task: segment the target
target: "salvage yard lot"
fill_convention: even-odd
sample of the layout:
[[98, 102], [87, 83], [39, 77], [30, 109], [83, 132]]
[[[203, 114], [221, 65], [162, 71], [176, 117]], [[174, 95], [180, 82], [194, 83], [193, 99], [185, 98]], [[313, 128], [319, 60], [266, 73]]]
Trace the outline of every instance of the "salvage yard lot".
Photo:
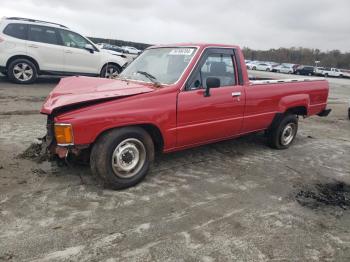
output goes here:
[[[136, 187], [121, 191], [106, 190], [97, 185], [91, 174], [88, 166], [60, 167], [54, 164], [29, 160], [19, 156], [37, 138], [45, 134], [45, 117], [38, 113], [41, 105], [58, 80], [54, 79], [41, 79], [39, 83], [28, 86], [14, 85], [1, 77], [0, 87], [0, 260], [36, 260], [123, 261], [127, 260], [150, 261], [228, 261], [241, 260], [248, 261], [285, 260], [289, 261], [350, 260], [350, 129], [350, 122], [347, 118], [347, 110], [350, 97], [350, 81], [346, 79], [330, 79], [330, 92], [329, 107], [333, 109], [329, 117], [301, 119], [297, 139], [291, 149], [280, 151], [271, 149], [265, 145], [265, 138], [261, 133], [158, 157], [150, 173], [143, 182]], [[262, 72], [249, 72], [261, 76], [287, 78], [291, 76]]]

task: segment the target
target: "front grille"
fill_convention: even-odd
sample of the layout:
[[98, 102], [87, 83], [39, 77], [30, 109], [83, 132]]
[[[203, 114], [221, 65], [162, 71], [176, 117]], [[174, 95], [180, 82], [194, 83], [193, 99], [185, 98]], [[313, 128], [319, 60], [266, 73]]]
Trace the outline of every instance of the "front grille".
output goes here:
[[47, 134], [46, 132], [45, 142], [48, 153], [49, 152], [53, 154], [55, 153], [56, 142], [54, 134], [54, 117], [50, 115], [48, 115], [46, 129], [47, 127]]

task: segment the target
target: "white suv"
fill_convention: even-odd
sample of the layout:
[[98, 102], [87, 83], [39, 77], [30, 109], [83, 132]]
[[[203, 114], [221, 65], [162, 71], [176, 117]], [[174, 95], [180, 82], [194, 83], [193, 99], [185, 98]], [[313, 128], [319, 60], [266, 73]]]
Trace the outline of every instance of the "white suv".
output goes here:
[[113, 74], [121, 72], [123, 66], [126, 64], [127, 60], [117, 55], [113, 55], [105, 51], [99, 49], [88, 39], [62, 25], [48, 22], [30, 19], [12, 17], [14, 18], [3, 18], [0, 22], [0, 72], [8, 76], [13, 82], [25, 84], [33, 83], [37, 79], [38, 75], [86, 75], [108, 77]]

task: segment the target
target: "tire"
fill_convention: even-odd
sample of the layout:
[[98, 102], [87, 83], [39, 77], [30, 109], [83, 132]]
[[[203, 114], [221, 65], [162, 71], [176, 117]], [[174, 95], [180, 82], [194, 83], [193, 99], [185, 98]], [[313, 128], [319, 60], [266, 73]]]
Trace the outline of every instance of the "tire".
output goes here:
[[271, 71], [270, 68], [267, 68], [266, 71], [269, 72]]
[[104, 134], [97, 140], [93, 146], [90, 157], [90, 165], [92, 173], [99, 178], [104, 186], [111, 189], [124, 189], [136, 185], [144, 179], [148, 172], [150, 165], [154, 158], [154, 144], [149, 134], [143, 129], [139, 127], [123, 127], [125, 128], [116, 129], [109, 131]]
[[295, 73], [298, 75], [300, 75], [300, 72], [298, 71]]
[[324, 77], [328, 77], [328, 76], [327, 72], [324, 76]]
[[296, 115], [288, 114], [284, 115], [282, 115], [276, 118], [271, 126], [268, 131], [268, 143], [270, 147], [277, 149], [285, 149], [287, 148], [293, 143], [298, 131], [298, 119]]
[[37, 74], [38, 70], [36, 66], [29, 60], [24, 58], [18, 58], [20, 59], [16, 59], [10, 63], [7, 69], [8, 78], [13, 82], [15, 83], [22, 84], [30, 84], [36, 81], [36, 80], [38, 76]]
[[254, 66], [253, 65], [252, 70], [256, 70], [256, 67]]
[[102, 69], [100, 75], [100, 77], [105, 78], [112, 78], [117, 75], [122, 71], [120, 67], [118, 65], [114, 64], [106, 64]]

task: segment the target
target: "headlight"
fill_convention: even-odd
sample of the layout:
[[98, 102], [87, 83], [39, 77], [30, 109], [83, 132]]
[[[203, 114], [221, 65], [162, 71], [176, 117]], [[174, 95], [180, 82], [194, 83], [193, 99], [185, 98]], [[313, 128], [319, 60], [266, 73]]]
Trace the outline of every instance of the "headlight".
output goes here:
[[58, 123], [54, 124], [54, 130], [56, 141], [58, 145], [72, 145], [74, 141], [73, 140], [73, 131], [72, 126], [71, 124], [67, 124]]

